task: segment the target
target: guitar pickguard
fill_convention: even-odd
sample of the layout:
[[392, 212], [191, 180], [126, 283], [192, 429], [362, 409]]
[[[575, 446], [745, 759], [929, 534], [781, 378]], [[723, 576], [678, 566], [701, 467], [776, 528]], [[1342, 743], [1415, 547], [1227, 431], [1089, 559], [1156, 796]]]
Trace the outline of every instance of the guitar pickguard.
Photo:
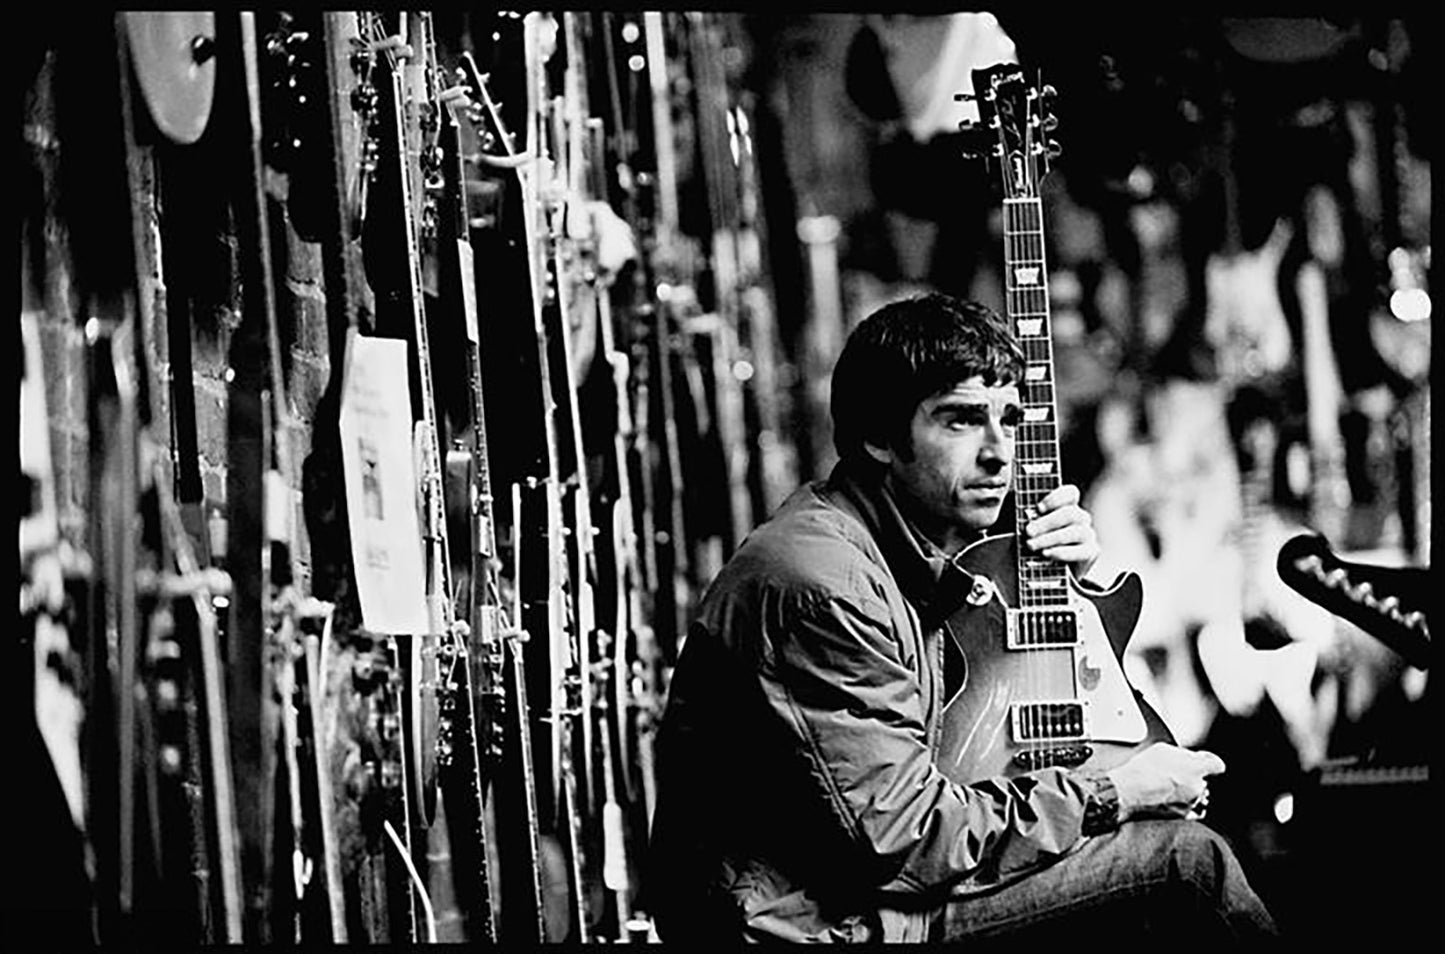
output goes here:
[[1116, 656], [1097, 607], [1087, 599], [1074, 594], [1073, 599], [1079, 618], [1079, 642], [1072, 651], [1077, 695], [1086, 705], [1086, 725], [1088, 736], [1094, 740], [1128, 744], [1135, 744], [1144, 740], [1147, 730], [1146, 722]]

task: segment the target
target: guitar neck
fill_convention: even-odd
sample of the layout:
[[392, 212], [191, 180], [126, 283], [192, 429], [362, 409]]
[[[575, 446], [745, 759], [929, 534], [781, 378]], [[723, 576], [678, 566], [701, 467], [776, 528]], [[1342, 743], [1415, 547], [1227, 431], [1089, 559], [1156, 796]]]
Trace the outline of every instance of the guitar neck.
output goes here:
[[[1026, 360], [1024, 379], [1019, 385], [1024, 417], [1017, 430], [1015, 495], [1016, 501], [1016, 529], [1021, 539], [1037, 503], [1061, 484], [1054, 363], [1052, 350], [1042, 205], [1038, 198], [1005, 199], [1003, 206], [1006, 310]], [[1067, 602], [1067, 569], [1063, 564], [1039, 556], [1027, 555], [1019, 551], [1020, 608], [1052, 606]]]

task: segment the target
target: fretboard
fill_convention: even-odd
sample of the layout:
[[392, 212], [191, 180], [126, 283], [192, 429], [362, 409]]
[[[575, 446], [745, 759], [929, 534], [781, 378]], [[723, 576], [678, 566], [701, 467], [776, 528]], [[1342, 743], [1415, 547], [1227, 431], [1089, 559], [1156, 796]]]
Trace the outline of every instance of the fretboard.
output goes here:
[[[1049, 315], [1048, 286], [1041, 201], [1037, 198], [1005, 199], [1003, 206], [1006, 311], [1026, 359], [1024, 380], [1020, 384], [1024, 418], [1017, 430], [1015, 476], [1016, 526], [1020, 541], [1024, 538], [1024, 528], [1036, 503], [1061, 484], [1054, 368]], [[1028, 554], [1019, 546], [1019, 600], [1021, 609], [1061, 604], [1068, 601], [1066, 566], [1055, 561]]]

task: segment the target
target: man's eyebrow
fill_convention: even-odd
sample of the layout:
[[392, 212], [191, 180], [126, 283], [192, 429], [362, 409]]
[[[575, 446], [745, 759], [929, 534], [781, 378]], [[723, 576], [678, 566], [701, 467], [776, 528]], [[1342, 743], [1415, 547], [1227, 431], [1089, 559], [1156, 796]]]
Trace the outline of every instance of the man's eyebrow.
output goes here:
[[970, 408], [982, 408], [987, 409], [992, 403], [988, 399], [976, 396], [958, 395], [947, 395], [940, 398], [935, 405], [935, 410], [954, 410]]
[[[950, 393], [942, 396], [938, 399], [937, 406], [979, 406], [986, 407], [993, 406], [995, 401], [989, 397], [975, 394]], [[1023, 406], [1021, 400], [1010, 398], [997, 402], [1005, 409]]]

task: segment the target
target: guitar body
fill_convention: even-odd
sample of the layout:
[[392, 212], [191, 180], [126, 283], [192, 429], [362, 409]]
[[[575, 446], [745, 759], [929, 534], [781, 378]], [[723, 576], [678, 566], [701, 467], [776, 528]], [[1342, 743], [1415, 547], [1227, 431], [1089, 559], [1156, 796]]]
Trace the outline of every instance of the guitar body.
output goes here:
[[1272, 380], [1287, 373], [1294, 358], [1295, 346], [1277, 289], [1280, 264], [1293, 233], [1288, 223], [1279, 221], [1266, 242], [1258, 250], [1215, 254], [1206, 264], [1207, 313], [1203, 335], [1215, 350], [1220, 378], [1233, 386]]
[[146, 12], [130, 11], [123, 14], [132, 61], [140, 91], [155, 125], [169, 140], [182, 145], [192, 144], [199, 140], [207, 127], [212, 110], [216, 80], [216, 16], [212, 11], [166, 11]]
[[[980, 605], [965, 603], [945, 623], [946, 653], [959, 650], [966, 670], [961, 687], [945, 704], [938, 765], [958, 783], [990, 777], [1015, 775], [1046, 765], [1108, 770], [1155, 741], [1174, 742], [1173, 735], [1160, 717], [1128, 683], [1120, 662], [1142, 607], [1143, 588], [1137, 573], [1122, 573], [1103, 594], [1091, 594], [1071, 585], [1067, 599], [1078, 620], [1077, 641], [1073, 646], [1019, 649], [1008, 644], [1008, 616], [1019, 608], [1016, 536], [1011, 534], [985, 538], [962, 553], [957, 563], [973, 575], [987, 577], [996, 587], [996, 596]], [[1057, 722], [1035, 719], [1031, 730], [1028, 706], [1038, 703], [1076, 705], [1083, 716], [1083, 734], [1065, 730], [1058, 739], [1020, 740], [1019, 731], [1048, 735]]]

